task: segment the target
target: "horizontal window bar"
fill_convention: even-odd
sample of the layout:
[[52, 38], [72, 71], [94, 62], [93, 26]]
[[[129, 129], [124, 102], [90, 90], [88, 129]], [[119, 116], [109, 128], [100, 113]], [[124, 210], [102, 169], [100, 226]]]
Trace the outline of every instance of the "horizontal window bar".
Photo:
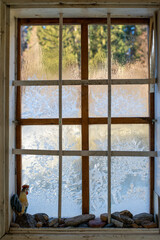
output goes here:
[[[111, 118], [111, 123], [114, 124], [152, 124], [152, 118], [148, 117], [133, 117], [119, 118], [113, 117], [115, 118]], [[12, 121], [17, 125], [58, 125], [59, 123], [59, 119], [21, 119], [18, 121]], [[82, 118], [63, 118], [62, 120], [62, 124], [65, 125], [81, 125], [82, 123]], [[107, 124], [108, 122], [108, 117], [100, 118], [96, 117], [98, 118], [88, 118], [88, 124]]]
[[[58, 86], [59, 84], [59, 80], [15, 80], [17, 81], [13, 81], [12, 85], [15, 86]], [[108, 85], [108, 81], [107, 79], [103, 79], [99, 80], [94, 79], [92, 80], [62, 80], [62, 85], [99, 85]], [[155, 83], [155, 79], [112, 79], [111, 82], [112, 85], [117, 85], [134, 84], [151, 84]]]
[[[107, 26], [107, 16], [103, 18], [64, 18], [63, 21], [64, 24], [106, 24]], [[50, 18], [46, 19], [30, 18], [29, 19], [25, 18], [25, 19], [19, 19], [20, 25], [40, 25], [57, 24], [59, 23], [59, 19], [57, 18]], [[111, 18], [111, 24], [119, 24], [117, 25], [124, 24], [147, 24], [148, 26], [149, 22], [149, 18]], [[87, 6], [88, 7], [94, 7], [92, 8], [101, 7], [110, 7], [115, 5], [113, 4], [100, 4], [94, 3], [93, 5], [91, 4], [77, 4], [73, 3], [75, 4], [63, 4], [63, 6], [60, 4], [55, 4], [51, 7], [57, 8], [55, 7], [82, 7], [82, 8]], [[129, 8], [128, 7], [127, 3], [126, 5], [123, 4], [124, 9], [125, 7]], [[140, 7], [144, 6], [139, 4], [138, 6]], [[23, 4], [23, 7], [25, 7], [25, 4]], [[38, 3], [39, 7], [41, 7], [40, 3], [39, 5]], [[34, 7], [34, 5], [31, 6]]]
[[[13, 154], [18, 155], [48, 155], [59, 156], [59, 151], [57, 150], [42, 150], [24, 149], [13, 149], [12, 152]], [[111, 151], [111, 156], [133, 156], [142, 157], [140, 156], [149, 157], [155, 157], [157, 156], [157, 152], [153, 151]], [[62, 151], [62, 156], [106, 156], [108, 155], [108, 151], [91, 151], [83, 150], [81, 151]]]

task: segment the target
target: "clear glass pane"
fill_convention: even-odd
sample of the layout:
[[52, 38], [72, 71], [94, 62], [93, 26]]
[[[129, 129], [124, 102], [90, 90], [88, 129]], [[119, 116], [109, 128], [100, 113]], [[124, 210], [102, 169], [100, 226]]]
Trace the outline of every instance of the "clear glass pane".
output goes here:
[[89, 165], [90, 185], [90, 213], [95, 214], [97, 218], [98, 216], [99, 218], [100, 214], [105, 213], [108, 211], [108, 167], [108, 162], [107, 157], [90, 157], [89, 160]]
[[80, 80], [81, 78], [81, 26], [79, 25], [64, 25], [63, 28], [63, 71], [62, 76], [63, 74], [63, 80]]
[[108, 141], [107, 143], [108, 135], [108, 128], [107, 124], [105, 125], [101, 125], [101, 124], [99, 125], [89, 125], [89, 149], [92, 150], [107, 150], [108, 148]]
[[146, 25], [112, 25], [111, 32], [111, 44], [112, 60], [112, 78], [115, 79], [143, 79], [148, 78], [148, 26]]
[[81, 117], [81, 86], [63, 86], [62, 89], [62, 114], [63, 118], [77, 118]]
[[59, 109], [58, 102], [59, 104], [58, 95], [58, 87], [54, 86], [55, 87], [47, 86], [44, 87], [36, 86], [27, 87], [29, 86], [25, 87], [21, 87], [21, 95], [22, 103], [21, 108], [22, 114], [22, 118], [58, 118], [59, 116]]
[[38, 149], [51, 150], [58, 150], [59, 148], [59, 126], [53, 125], [55, 126], [51, 126], [45, 125], [37, 126], [33, 125], [35, 126], [22, 126], [22, 148], [29, 149], [35, 149], [40, 150]]
[[59, 60], [59, 26], [51, 25], [41, 25], [37, 26], [22, 26], [21, 29], [21, 80], [58, 80]]
[[99, 25], [93, 24], [95, 25], [89, 25], [88, 29], [89, 35], [88, 39], [89, 55], [89, 79], [107, 79], [108, 77], [108, 69], [107, 50], [107, 25]]
[[62, 132], [62, 142], [63, 150], [81, 150], [81, 126], [79, 125], [63, 125]]
[[149, 115], [149, 92], [148, 85], [114, 85], [116, 86], [112, 86], [112, 117], [148, 117]]
[[48, 156], [37, 156], [23, 155], [22, 158], [22, 184], [29, 184], [29, 193], [27, 197], [28, 199], [29, 205], [27, 211], [27, 212], [31, 214], [40, 213], [45, 213], [49, 215], [51, 217], [57, 217], [58, 213], [58, 180], [59, 182], [58, 174], [59, 168], [58, 157]]
[[149, 191], [150, 187], [149, 180], [149, 174], [150, 170], [149, 165], [149, 158], [145, 157], [112, 157], [111, 166], [111, 183], [112, 187], [111, 192], [111, 205], [112, 203], [111, 210], [112, 212], [125, 210], [126, 209], [132, 212], [132, 214], [136, 214], [144, 212], [149, 212], [149, 208], [150, 196]]
[[89, 117], [107, 117], [108, 115], [108, 87], [106, 86], [98, 86], [92, 85], [94, 86], [89, 86]]
[[123, 151], [149, 151], [149, 125], [145, 124], [115, 124], [113, 125], [112, 123], [111, 130], [111, 142], [112, 150]]
[[82, 213], [82, 164], [81, 157], [73, 156], [69, 157], [63, 157], [62, 172], [62, 217], [72, 217], [83, 214]]

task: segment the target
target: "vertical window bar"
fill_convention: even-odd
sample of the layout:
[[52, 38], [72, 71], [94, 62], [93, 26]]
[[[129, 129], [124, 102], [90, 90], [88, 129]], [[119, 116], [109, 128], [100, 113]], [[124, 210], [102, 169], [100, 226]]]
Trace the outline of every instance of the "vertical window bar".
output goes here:
[[[88, 118], [88, 109], [89, 105], [88, 100], [88, 86], [82, 85], [81, 88], [81, 97], [82, 125], [82, 150], [88, 150], [89, 148], [89, 137]], [[89, 157], [87, 156], [82, 156], [82, 214], [88, 214], [89, 212]], [[84, 79], [88, 79], [88, 24], [82, 24], [81, 27], [81, 76], [82, 82]]]
[[58, 218], [61, 219], [61, 212], [62, 194], [62, 37], [63, 19], [63, 15], [64, 14], [60, 13], [59, 18], [59, 187], [58, 204]]
[[[18, 34], [17, 38], [18, 42], [18, 46], [17, 63], [17, 78], [20, 82], [21, 78], [21, 23], [19, 19], [18, 22]], [[21, 155], [17, 155], [16, 158], [16, 163], [17, 181], [17, 194], [19, 195], [21, 190], [22, 182], [22, 157]], [[20, 121], [21, 117], [21, 88], [22, 87], [18, 86], [16, 92], [17, 90], [16, 107], [16, 121]], [[16, 148], [21, 149], [21, 125], [17, 125], [16, 128]]]
[[111, 30], [110, 32], [111, 24], [110, 13], [107, 14], [108, 36], [108, 221], [110, 224], [111, 216]]

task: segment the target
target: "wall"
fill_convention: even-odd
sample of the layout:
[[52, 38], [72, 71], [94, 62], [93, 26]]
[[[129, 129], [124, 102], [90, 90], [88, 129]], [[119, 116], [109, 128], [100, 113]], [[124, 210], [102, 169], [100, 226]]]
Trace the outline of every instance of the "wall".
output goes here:
[[[155, 91], [155, 117], [157, 121], [155, 125], [156, 129], [155, 130], [156, 135], [155, 133], [156, 143], [155, 148], [156, 152], [157, 150], [158, 156], [155, 160], [155, 191], [160, 197], [160, 58], [158, 57], [158, 63], [157, 61], [158, 69], [158, 84], [156, 84]], [[157, 25], [158, 31], [157, 37], [158, 43], [158, 55], [159, 57], [160, 55], [160, 12], [159, 10], [158, 17], [158, 22], [157, 20], [158, 27]]]
[[4, 86], [5, 66], [5, 23], [4, 25], [5, 19], [5, 7], [0, 0], [0, 238], [5, 232], [5, 198], [4, 200], [5, 192], [5, 184], [4, 186], [5, 180], [5, 133], [5, 103], [4, 98], [5, 96], [4, 91], [5, 87]]

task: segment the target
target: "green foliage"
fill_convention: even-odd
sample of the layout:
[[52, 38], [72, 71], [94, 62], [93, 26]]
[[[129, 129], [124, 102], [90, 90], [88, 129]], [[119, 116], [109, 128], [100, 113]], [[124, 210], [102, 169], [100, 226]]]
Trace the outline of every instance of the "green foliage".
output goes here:
[[59, 27], [55, 25], [56, 26], [52, 26], [48, 25], [46, 26], [38, 26], [37, 29], [37, 35], [39, 40], [39, 44], [40, 44], [42, 48], [43, 63], [44, 67], [48, 70], [45, 72], [55, 73], [58, 68], [59, 64]]
[[112, 56], [114, 61], [119, 63], [120, 65], [124, 65], [128, 62], [132, 63], [137, 60], [140, 60], [141, 56], [142, 57], [139, 53], [138, 49], [140, 48], [141, 44], [138, 37], [142, 34], [143, 31], [141, 27], [137, 25], [116, 25], [112, 26], [111, 42], [112, 50]]
[[[120, 65], [124, 65], [128, 63], [133, 63], [138, 60], [142, 60], [143, 56], [143, 52], [140, 48], [142, 41], [141, 36], [143, 35], [143, 31], [147, 33], [145, 26], [131, 25], [111, 25], [111, 39], [112, 61]], [[42, 51], [42, 59], [44, 67], [47, 69], [47, 72], [54, 73], [58, 71], [59, 59], [59, 25], [48, 25], [46, 26], [37, 26], [37, 34]], [[77, 66], [77, 64], [80, 69], [81, 61], [81, 30], [80, 25], [64, 25], [63, 28], [63, 70], [68, 69], [73, 66]], [[96, 69], [99, 65], [106, 66], [107, 60], [107, 25], [89, 25], [89, 60], [90, 68]], [[26, 40], [28, 44], [31, 32], [31, 26], [28, 30], [28, 35], [26, 35]]]
[[90, 67], [97, 68], [99, 64], [100, 65], [105, 65], [107, 61], [107, 26], [105, 25], [90, 25], [89, 28], [89, 51]]

